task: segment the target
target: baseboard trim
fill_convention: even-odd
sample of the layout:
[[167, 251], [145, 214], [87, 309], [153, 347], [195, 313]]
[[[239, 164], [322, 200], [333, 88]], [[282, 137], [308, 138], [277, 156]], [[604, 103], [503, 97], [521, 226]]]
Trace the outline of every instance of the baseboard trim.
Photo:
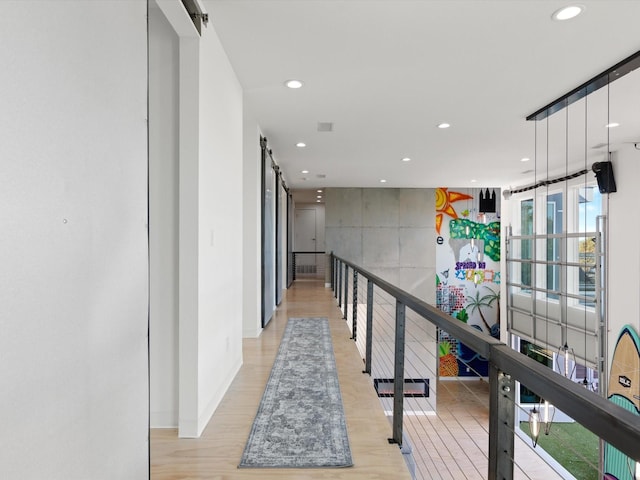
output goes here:
[[158, 411], [156, 412], [150, 412], [150, 428], [155, 429], [161, 429], [178, 428], [178, 411]]

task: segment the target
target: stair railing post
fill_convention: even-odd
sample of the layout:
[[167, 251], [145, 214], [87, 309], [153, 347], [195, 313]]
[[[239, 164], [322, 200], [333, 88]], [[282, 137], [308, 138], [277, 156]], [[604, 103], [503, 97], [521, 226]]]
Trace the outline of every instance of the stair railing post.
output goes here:
[[331, 252], [330, 257], [330, 276], [331, 288], [335, 293], [335, 278], [334, 267], [335, 259], [333, 253], [334, 252]]
[[490, 401], [489, 410], [489, 464], [488, 479], [493, 480], [512, 480], [514, 476], [514, 442], [515, 408], [514, 398], [515, 390], [515, 382], [510, 375], [500, 371], [496, 366], [490, 363], [489, 380]]
[[365, 361], [365, 369], [363, 373], [371, 374], [372, 353], [373, 323], [373, 289], [374, 285], [372, 280], [368, 279], [367, 284], [367, 308], [366, 331]]
[[396, 300], [395, 336], [394, 363], [394, 392], [393, 423], [393, 437], [389, 439], [390, 443], [395, 443], [402, 447], [403, 431], [403, 421], [404, 379], [404, 363], [405, 341], [405, 320], [406, 306], [398, 300]]
[[344, 278], [344, 303], [343, 301], [344, 308], [343, 319], [347, 321], [348, 301], [348, 275], [349, 267], [346, 263], [345, 265]]
[[342, 263], [339, 259], [338, 264], [337, 272], [338, 278], [338, 288], [336, 292], [336, 297], [338, 301], [338, 306], [341, 307], [342, 295]]
[[352, 335], [351, 339], [355, 341], [357, 340], [357, 304], [358, 276], [358, 272], [353, 268], [353, 296], [352, 325]]
[[335, 282], [334, 297], [337, 299], [339, 295], [339, 266], [340, 264], [338, 259], [336, 259], [335, 262], [334, 270]]

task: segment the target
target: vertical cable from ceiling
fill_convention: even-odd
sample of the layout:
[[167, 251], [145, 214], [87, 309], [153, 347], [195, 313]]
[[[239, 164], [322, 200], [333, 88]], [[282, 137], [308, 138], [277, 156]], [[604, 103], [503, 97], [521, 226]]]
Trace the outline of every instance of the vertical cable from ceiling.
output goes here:
[[[608, 282], [609, 260], [608, 224], [609, 202], [610, 195], [607, 193], [605, 197], [605, 204], [604, 211], [600, 213], [605, 215], [605, 220], [602, 225], [601, 237], [600, 241], [603, 246], [602, 250], [603, 256], [602, 261], [604, 268], [601, 281], [604, 286], [604, 309], [601, 309], [606, 328], [605, 331], [609, 333], [609, 302], [608, 300], [609, 294]], [[610, 140], [611, 128], [607, 128], [607, 153], [605, 161], [609, 161], [611, 157], [611, 145]], [[611, 123], [610, 114], [610, 82], [607, 85], [607, 125]], [[606, 350], [608, 359], [608, 338], [605, 338]]]
[[[549, 183], [546, 181], [545, 196], [543, 200], [544, 204], [544, 213], [541, 214], [547, 218], [541, 219], [544, 223], [544, 231], [546, 238], [545, 245], [545, 249], [547, 253], [545, 260], [546, 262], [548, 259], [549, 225], [548, 218], [548, 203]], [[549, 180], [549, 115], [546, 118], [546, 165], [545, 180]], [[549, 302], [548, 295], [549, 295], [548, 288], [548, 281], [545, 281], [545, 322], [546, 334], [548, 338], [548, 322], [549, 324], [548, 307]], [[545, 280], [548, 279], [548, 274], [549, 264], [545, 262]]]
[[[588, 178], [585, 174], [583, 197], [584, 206], [583, 211], [583, 224], [580, 230], [584, 230], [583, 245], [584, 256], [583, 267], [578, 267], [583, 269], [584, 285], [584, 294], [586, 298], [587, 253], [589, 242], [587, 235], [587, 201], [588, 197], [587, 193], [588, 185]], [[584, 149], [584, 167], [585, 171], [587, 168], [588, 140], [587, 142], [588, 134], [588, 97], [585, 93], [585, 126]], [[584, 351], [585, 359], [587, 356], [587, 298], [583, 299], [584, 321], [585, 350]], [[586, 373], [586, 368], [585, 371], [585, 383], [587, 382]], [[598, 365], [597, 359], [594, 358], [596, 366]]]
[[[569, 191], [569, 179], [564, 181], [563, 192], [563, 209], [562, 216], [563, 222], [562, 229], [564, 234], [563, 243], [563, 255], [561, 255], [561, 261], [566, 264], [568, 252], [568, 231], [567, 218]], [[561, 265], [561, 285], [560, 284], [561, 291], [559, 299], [563, 305], [565, 325], [565, 344], [568, 344], [568, 299], [567, 295], [568, 285], [567, 277], [568, 269], [567, 265]], [[569, 151], [569, 107], [568, 102], [565, 108], [565, 177], [568, 177]], [[564, 300], [561, 299], [564, 295]], [[564, 268], [564, 275], [562, 273]]]

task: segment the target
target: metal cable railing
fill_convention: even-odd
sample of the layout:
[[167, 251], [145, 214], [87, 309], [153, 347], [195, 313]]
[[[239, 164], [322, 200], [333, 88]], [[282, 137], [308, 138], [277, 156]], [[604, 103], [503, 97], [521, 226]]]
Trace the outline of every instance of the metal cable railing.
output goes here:
[[305, 251], [295, 251], [291, 253], [291, 265], [293, 277], [293, 280], [304, 278], [325, 278], [325, 268], [326, 256], [325, 252]]
[[[599, 437], [632, 458], [640, 459], [640, 418], [582, 387], [495, 339], [483, 334], [345, 259], [331, 255], [331, 283], [336, 299], [364, 361], [364, 372], [370, 374], [382, 403], [391, 420], [391, 441], [401, 447], [415, 478], [432, 478], [433, 472], [438, 471], [441, 478], [551, 478], [548, 473], [538, 473], [523, 459], [534, 447], [519, 429], [519, 407], [515, 397], [516, 380], [526, 386]], [[438, 362], [438, 343], [444, 331], [489, 361], [489, 381], [439, 381]], [[447, 397], [464, 399], [462, 407], [446, 401]], [[472, 370], [473, 366], [458, 357], [459, 365]], [[589, 459], [584, 459], [601, 476], [600, 468]], [[450, 450], [461, 452], [460, 457], [452, 462]], [[553, 458], [544, 460], [557, 471]]]

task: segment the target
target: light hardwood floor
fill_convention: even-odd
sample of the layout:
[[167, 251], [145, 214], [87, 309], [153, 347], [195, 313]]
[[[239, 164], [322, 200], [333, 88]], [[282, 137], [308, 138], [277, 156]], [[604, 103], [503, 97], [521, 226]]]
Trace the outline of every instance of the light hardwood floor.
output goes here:
[[[298, 280], [287, 292], [273, 319], [258, 339], [245, 339], [243, 347], [244, 363], [238, 375], [202, 435], [200, 439], [178, 439], [175, 429], [152, 429], [151, 434], [151, 479], [156, 480], [183, 479], [355, 479], [410, 479], [411, 477], [398, 447], [388, 443], [387, 438], [391, 436], [391, 427], [371, 386], [369, 376], [362, 374], [363, 364], [333, 296], [320, 280]], [[319, 316], [329, 318], [354, 467], [339, 469], [237, 469], [238, 464], [274, 360], [285, 325], [289, 317], [306, 317]]]
[[[387, 438], [391, 436], [391, 426], [372, 387], [370, 377], [362, 374], [363, 362], [331, 291], [319, 280], [298, 280], [285, 294], [283, 301], [269, 325], [257, 339], [245, 339], [243, 343], [244, 364], [200, 439], [178, 439], [175, 429], [155, 429], [151, 431], [151, 476], [153, 480], [194, 479], [310, 479], [411, 479], [410, 474], [398, 447], [388, 443]], [[238, 465], [288, 318], [319, 316], [329, 319], [354, 466], [341, 469], [237, 469]], [[488, 463], [488, 384], [482, 381], [465, 382], [445, 381], [438, 384], [437, 416], [405, 416], [404, 431], [412, 437], [418, 479], [486, 479]], [[516, 439], [516, 479], [551, 479], [560, 477], [520, 440]]]

